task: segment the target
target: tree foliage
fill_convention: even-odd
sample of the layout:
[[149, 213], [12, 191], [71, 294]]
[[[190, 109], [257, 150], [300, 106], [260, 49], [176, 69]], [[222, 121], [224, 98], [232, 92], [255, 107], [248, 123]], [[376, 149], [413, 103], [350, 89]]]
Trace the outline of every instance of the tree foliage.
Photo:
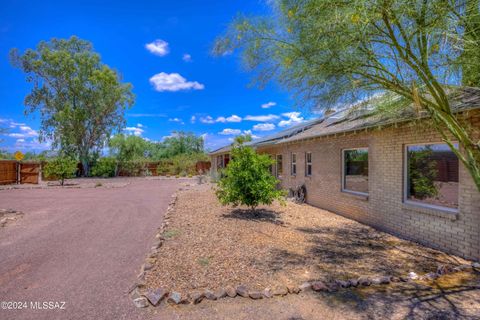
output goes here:
[[102, 157], [97, 160], [92, 168], [91, 173], [92, 176], [107, 178], [108, 177], [112, 177], [116, 176], [117, 172], [117, 161], [115, 158], [111, 157]]
[[12, 64], [27, 73], [27, 82], [32, 83], [33, 87], [30, 93], [25, 97], [26, 113], [40, 112], [41, 118], [40, 141], [51, 140], [53, 147], [59, 148], [64, 153], [77, 158], [81, 161], [87, 174], [92, 155], [98, 153], [113, 132], [121, 130], [125, 125], [124, 110], [133, 104], [134, 97], [131, 91], [132, 85], [121, 82], [118, 73], [101, 62], [99, 54], [94, 51], [91, 43], [73, 36], [68, 39], [52, 39], [47, 42], [43, 41], [38, 44], [36, 49], [28, 49], [22, 54], [16, 49], [12, 49], [10, 53]]
[[46, 164], [43, 169], [46, 177], [50, 178], [54, 178], [59, 180], [63, 187], [65, 179], [74, 177], [75, 173], [77, 170], [77, 161], [67, 156], [59, 156], [59, 157], [49, 160]]
[[[231, 25], [224, 35], [217, 40], [214, 49], [217, 54], [223, 54], [239, 48], [243, 49], [243, 60], [249, 69], [257, 71], [260, 85], [274, 78], [295, 93], [298, 99], [313, 108], [328, 108], [338, 103], [346, 103], [380, 92], [393, 93], [406, 103], [401, 104], [405, 107], [414, 106], [418, 112], [426, 111], [436, 129], [466, 167], [480, 190], [480, 145], [475, 139], [478, 129], [467, 127], [451, 110], [451, 86], [461, 84], [463, 76], [469, 77], [468, 84], [479, 86], [478, 80], [480, 41], [480, 27], [477, 0], [279, 0], [272, 2], [272, 14], [266, 17], [238, 17]], [[463, 153], [454, 147], [453, 141], [458, 141], [462, 147]]]
[[254, 210], [261, 204], [269, 205], [275, 200], [283, 200], [285, 192], [276, 188], [279, 181], [269, 172], [269, 167], [273, 164], [273, 160], [267, 155], [263, 155], [257, 154], [253, 148], [236, 143], [231, 152], [231, 160], [228, 165], [223, 171], [216, 190], [216, 194], [220, 202], [224, 205], [232, 204], [234, 206], [245, 205]]

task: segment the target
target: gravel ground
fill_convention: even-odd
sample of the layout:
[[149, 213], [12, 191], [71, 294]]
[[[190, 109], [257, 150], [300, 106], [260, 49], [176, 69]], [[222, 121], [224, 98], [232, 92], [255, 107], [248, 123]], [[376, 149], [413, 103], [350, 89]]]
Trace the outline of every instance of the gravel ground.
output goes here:
[[251, 289], [261, 289], [278, 285], [298, 284], [310, 280], [348, 279], [364, 275], [405, 275], [411, 271], [421, 274], [437, 270], [437, 265], [467, 263], [462, 259], [406, 241], [321, 209], [287, 202], [286, 206], [275, 204], [269, 207], [262, 207], [255, 213], [245, 210], [221, 206], [215, 197], [211, 185], [205, 184], [179, 192], [177, 203], [164, 236], [166, 240], [160, 250], [159, 257], [153, 269], [146, 274], [147, 286], [151, 288], [164, 287], [184, 293], [201, 289], [215, 289], [229, 285], [245, 284]]

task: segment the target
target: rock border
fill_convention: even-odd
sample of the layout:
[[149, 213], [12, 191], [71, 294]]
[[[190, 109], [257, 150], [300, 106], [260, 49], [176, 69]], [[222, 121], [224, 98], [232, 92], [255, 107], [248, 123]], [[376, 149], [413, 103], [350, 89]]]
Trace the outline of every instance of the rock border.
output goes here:
[[[208, 289], [200, 291], [193, 291], [184, 295], [175, 291], [171, 291], [167, 288], [163, 287], [147, 290], [145, 288], [145, 276], [146, 272], [153, 268], [153, 264], [157, 259], [159, 251], [165, 240], [163, 236], [178, 198], [178, 192], [175, 192], [167, 208], [162, 225], [158, 229], [153, 245], [144, 264], [142, 264], [139, 275], [137, 276], [138, 280], [128, 291], [135, 306], [139, 308], [145, 308], [151, 306], [156, 307], [160, 305], [162, 301], [172, 305], [192, 304], [196, 305], [205, 300], [209, 300], [213, 301], [225, 298], [247, 298], [253, 300], [266, 299], [285, 296], [289, 294], [297, 294], [310, 291], [315, 292], [325, 292], [329, 293], [337, 291], [341, 289], [351, 289], [359, 287], [364, 287], [386, 285], [401, 282], [428, 281], [435, 280], [442, 276], [459, 272], [466, 271], [476, 270], [480, 271], [480, 262], [475, 262], [456, 266], [446, 265], [439, 265], [436, 271], [427, 273], [422, 275], [412, 272], [404, 276], [361, 276], [357, 278], [345, 280], [343, 279], [336, 279], [328, 281], [320, 280], [307, 281], [299, 285], [280, 285], [262, 290], [249, 290], [247, 286], [242, 284], [235, 287], [228, 286], [214, 290]], [[186, 185], [187, 188], [179, 188], [178, 191], [186, 190], [191, 185]]]

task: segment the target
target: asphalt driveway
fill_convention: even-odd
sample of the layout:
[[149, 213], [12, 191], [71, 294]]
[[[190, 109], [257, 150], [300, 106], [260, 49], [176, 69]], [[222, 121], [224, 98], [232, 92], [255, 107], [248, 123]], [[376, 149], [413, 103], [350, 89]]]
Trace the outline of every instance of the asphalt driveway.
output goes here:
[[0, 208], [11, 208], [25, 212], [24, 217], [13, 224], [0, 229], [0, 301], [22, 302], [21, 310], [10, 310], [0, 309], [0, 319], [134, 319], [147, 317], [146, 313], [135, 308], [127, 294], [128, 289], [133, 283], [153, 240], [156, 229], [161, 223], [172, 194], [182, 182], [174, 179], [165, 180], [129, 179], [127, 185], [115, 188], [49, 189], [15, 190], [0, 190]]

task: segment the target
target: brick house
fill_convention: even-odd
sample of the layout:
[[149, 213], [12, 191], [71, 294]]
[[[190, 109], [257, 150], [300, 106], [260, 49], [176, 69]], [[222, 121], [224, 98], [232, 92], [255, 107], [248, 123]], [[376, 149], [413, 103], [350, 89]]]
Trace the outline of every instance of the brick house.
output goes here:
[[[429, 120], [411, 109], [390, 115], [379, 115], [372, 112], [369, 101], [320, 119], [313, 120], [270, 136], [248, 143], [258, 151], [270, 155], [276, 160], [271, 172], [281, 180], [281, 187], [288, 189], [304, 184], [307, 191], [307, 203], [336, 213], [401, 237], [413, 240], [428, 246], [474, 260], [480, 260], [480, 194], [467, 170], [443, 141], [440, 135], [431, 125]], [[459, 119], [472, 128], [476, 139], [480, 140], [480, 90], [466, 89], [452, 97], [452, 108]], [[212, 159], [212, 170], [217, 170], [228, 164], [230, 145], [209, 153]]]

